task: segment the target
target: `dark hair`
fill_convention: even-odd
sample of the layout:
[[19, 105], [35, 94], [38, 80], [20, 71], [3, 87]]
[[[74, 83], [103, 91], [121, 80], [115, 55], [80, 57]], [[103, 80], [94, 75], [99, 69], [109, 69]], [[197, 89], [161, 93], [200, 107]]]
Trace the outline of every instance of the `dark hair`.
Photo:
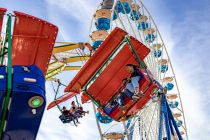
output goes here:
[[71, 104], [72, 104], [76, 102], [72, 101]]
[[132, 64], [128, 64], [125, 66], [129, 66], [134, 68], [135, 69], [139, 68], [138, 67], [138, 66]]
[[64, 107], [63, 105], [63, 109], [66, 109], [65, 105]]

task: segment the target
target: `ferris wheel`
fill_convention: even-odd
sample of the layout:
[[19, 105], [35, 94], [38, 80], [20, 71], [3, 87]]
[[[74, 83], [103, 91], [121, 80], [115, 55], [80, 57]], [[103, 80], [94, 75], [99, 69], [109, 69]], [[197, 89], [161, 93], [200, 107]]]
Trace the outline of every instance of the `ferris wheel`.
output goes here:
[[[48, 74], [47, 76], [48, 80], [56, 80], [55, 76], [64, 70], [79, 70], [103, 44], [116, 28], [120, 28], [128, 34], [130, 38], [134, 38], [140, 42], [150, 50], [150, 51], [142, 61], [154, 79], [158, 82], [160, 86], [166, 89], [164, 96], [160, 97], [154, 96], [137, 112], [135, 116], [125, 121], [112, 121], [104, 122], [99, 119], [100, 109], [98, 113], [94, 107], [97, 119], [97, 124], [101, 138], [102, 139], [122, 139], [135, 140], [139, 139], [146, 140], [159, 139], [157, 140], [166, 139], [188, 139], [186, 125], [182, 103], [181, 96], [173, 67], [168, 52], [158, 29], [151, 15], [141, 0], [103, 0], [101, 4], [97, 8], [92, 18], [89, 31], [89, 43], [71, 43], [57, 42], [58, 46], [54, 48], [53, 55], [51, 62], [48, 68]], [[83, 92], [82, 97], [84, 103], [88, 100]], [[68, 95], [60, 98], [63, 101], [69, 99]], [[106, 65], [107, 65], [115, 58], [111, 58]], [[70, 65], [74, 62], [77, 62], [75, 66]], [[116, 56], [119, 51], [112, 56]]]

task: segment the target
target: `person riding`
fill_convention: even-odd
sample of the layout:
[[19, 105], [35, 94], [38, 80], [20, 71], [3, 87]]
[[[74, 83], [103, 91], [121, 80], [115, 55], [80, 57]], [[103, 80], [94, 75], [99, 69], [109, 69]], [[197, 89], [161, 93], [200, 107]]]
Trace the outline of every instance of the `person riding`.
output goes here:
[[88, 115], [89, 111], [84, 111], [82, 107], [78, 107], [75, 103], [76, 102], [72, 101], [71, 104], [70, 112], [74, 114], [79, 117], [83, 117], [81, 116], [84, 115], [84, 117], [86, 112]]
[[126, 66], [126, 70], [130, 73], [129, 81], [126, 86], [125, 90], [127, 90], [132, 93], [133, 93], [132, 98], [134, 101], [137, 98], [142, 97], [140, 96], [144, 96], [144, 95], [142, 91], [140, 91], [139, 86], [139, 81], [143, 78], [143, 74], [139, 71], [139, 67], [135, 65], [131, 64], [127, 64]]
[[119, 90], [118, 91], [119, 94], [117, 98], [118, 98], [118, 102], [120, 106], [120, 108], [122, 108], [123, 110], [124, 106], [124, 100], [126, 96], [128, 96], [125, 91], [125, 90], [128, 80], [129, 79], [125, 78], [122, 80], [122, 84]]
[[133, 101], [137, 100], [140, 96], [144, 96], [143, 92], [139, 91], [139, 82], [143, 77], [143, 76], [140, 72], [137, 66], [132, 64], [127, 64], [126, 66], [126, 70], [130, 73], [130, 77], [126, 78], [125, 77], [122, 81], [122, 85], [119, 90], [118, 92], [120, 93], [118, 97], [120, 106], [123, 110], [124, 106], [125, 108], [124, 104], [124, 100], [126, 96], [130, 97]]
[[[70, 118], [73, 122], [76, 127], [78, 125], [76, 123], [78, 123], [79, 125], [78, 117], [71, 113], [70, 113], [69, 109], [68, 111], [64, 105], [62, 111], [62, 112], [64, 116]], [[76, 122], [75, 121], [76, 119]]]

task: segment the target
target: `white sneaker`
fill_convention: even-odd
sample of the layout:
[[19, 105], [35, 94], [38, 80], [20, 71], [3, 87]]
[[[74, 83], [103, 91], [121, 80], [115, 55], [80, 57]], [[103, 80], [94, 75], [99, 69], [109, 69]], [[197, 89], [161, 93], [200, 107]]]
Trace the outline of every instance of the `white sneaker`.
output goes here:
[[133, 101], [135, 101], [139, 99], [140, 98], [136, 95], [133, 95], [132, 98]]

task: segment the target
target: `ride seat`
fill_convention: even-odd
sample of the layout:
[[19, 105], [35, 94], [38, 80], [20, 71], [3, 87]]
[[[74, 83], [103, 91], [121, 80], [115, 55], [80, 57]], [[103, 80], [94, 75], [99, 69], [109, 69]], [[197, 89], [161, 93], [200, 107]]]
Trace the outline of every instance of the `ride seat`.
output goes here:
[[66, 116], [63, 114], [59, 116], [60, 120], [64, 123], [70, 123], [72, 120], [72, 118], [68, 116]]

